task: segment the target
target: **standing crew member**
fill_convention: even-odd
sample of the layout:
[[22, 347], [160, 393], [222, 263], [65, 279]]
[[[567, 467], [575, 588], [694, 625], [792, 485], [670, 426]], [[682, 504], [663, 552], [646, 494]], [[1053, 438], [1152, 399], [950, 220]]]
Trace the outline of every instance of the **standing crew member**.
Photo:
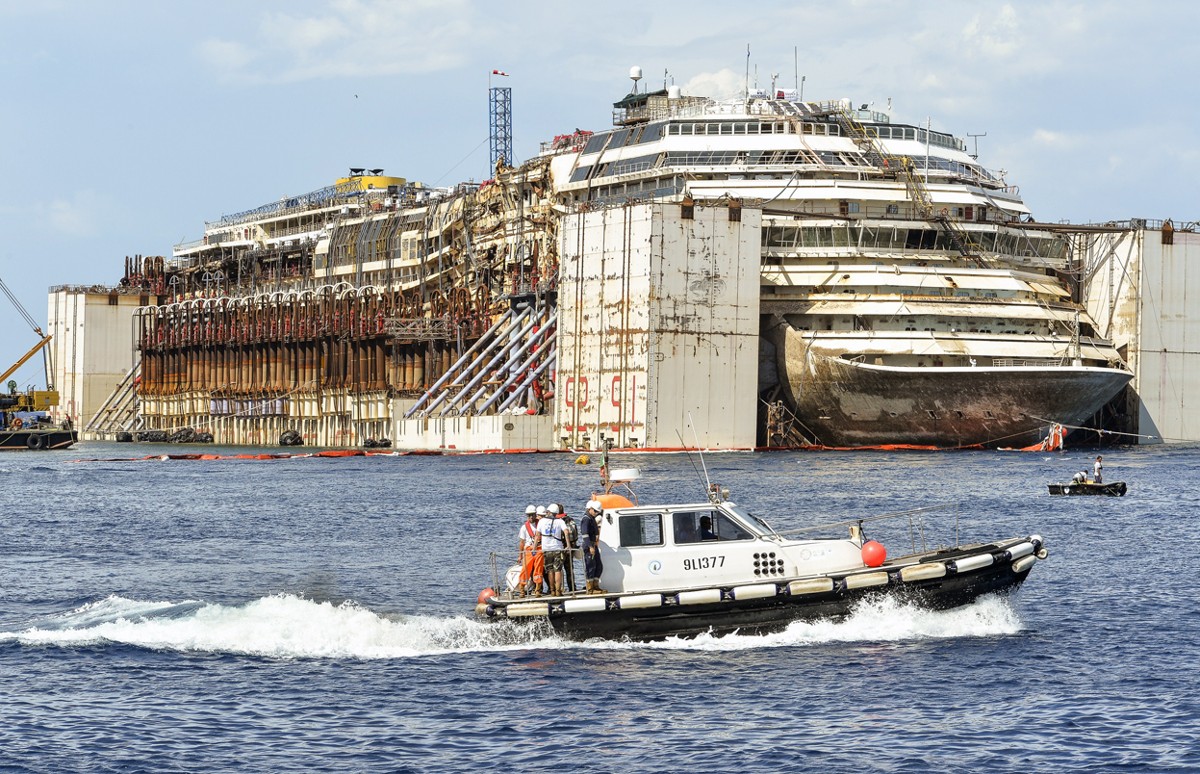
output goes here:
[[1094, 464], [1094, 483], [1098, 484], [1102, 483], [1102, 471], [1103, 467], [1102, 462], [1102, 456], [1097, 455]]
[[560, 520], [563, 526], [565, 547], [564, 552], [564, 558], [565, 590], [571, 592], [576, 591], [574, 563], [576, 549], [578, 545], [578, 527], [561, 504], [553, 504], [550, 509], [557, 509], [557, 514], [556, 520]]
[[536, 507], [530, 504], [525, 510], [526, 520], [519, 529], [518, 535], [521, 572], [515, 592], [515, 596], [523, 596], [534, 591], [530, 583], [534, 580], [536, 569], [537, 589], [540, 590], [542, 570], [539, 565], [541, 558], [537, 551], [538, 535], [536, 527]]
[[533, 585], [534, 584], [533, 596], [541, 596], [543, 592], [543, 584], [545, 580], [545, 556], [542, 546], [541, 534], [538, 528], [541, 522], [546, 516], [545, 506], [538, 505], [536, 509], [533, 524], [537, 533], [534, 551]]
[[602, 509], [601, 503], [596, 500], [590, 500], [586, 506], [586, 515], [581, 519], [580, 532], [580, 543], [582, 550], [584, 562], [586, 589], [589, 594], [599, 594], [606, 593], [600, 586], [600, 577], [603, 571], [603, 566], [600, 551], [599, 538]]
[[[539, 506], [538, 510], [540, 518], [537, 526], [540, 538], [540, 545], [544, 560], [547, 583], [551, 596], [560, 596], [563, 592], [563, 550], [565, 546], [565, 531], [561, 519], [555, 518], [556, 514]], [[549, 508], [557, 510], [557, 506], [552, 504]]]

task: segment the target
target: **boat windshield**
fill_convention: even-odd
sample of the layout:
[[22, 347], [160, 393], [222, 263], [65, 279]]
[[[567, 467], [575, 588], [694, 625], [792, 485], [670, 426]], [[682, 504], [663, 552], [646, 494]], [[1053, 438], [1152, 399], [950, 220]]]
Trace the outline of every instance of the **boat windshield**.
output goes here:
[[738, 507], [731, 507], [730, 510], [749, 524], [757, 526], [761, 530], [763, 534], [769, 536], [778, 535], [777, 531], [766, 521], [762, 518]]

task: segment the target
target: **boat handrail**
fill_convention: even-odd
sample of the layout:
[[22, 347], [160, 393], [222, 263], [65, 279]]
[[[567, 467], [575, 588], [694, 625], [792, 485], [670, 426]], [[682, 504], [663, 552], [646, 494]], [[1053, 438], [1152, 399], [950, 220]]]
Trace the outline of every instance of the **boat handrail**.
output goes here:
[[[491, 551], [488, 556], [490, 565], [492, 580], [492, 589], [499, 593], [506, 590], [506, 574], [512, 567], [521, 565], [523, 558], [519, 555], [515, 558], [511, 558], [511, 553], [506, 551]], [[575, 546], [561, 550], [569, 553], [572, 563], [576, 560], [583, 561], [583, 552], [581, 547]], [[502, 572], [500, 562], [504, 562]]]
[[[839, 527], [858, 527], [860, 531], [863, 524], [908, 517], [909, 521], [910, 533], [914, 527], [913, 517], [928, 513], [954, 509], [954, 521], [955, 543], [959, 543], [959, 514], [962, 508], [962, 503], [957, 501], [940, 503], [902, 511], [838, 521], [774, 532], [776, 536], [783, 537]], [[916, 535], [912, 534], [914, 546]]]

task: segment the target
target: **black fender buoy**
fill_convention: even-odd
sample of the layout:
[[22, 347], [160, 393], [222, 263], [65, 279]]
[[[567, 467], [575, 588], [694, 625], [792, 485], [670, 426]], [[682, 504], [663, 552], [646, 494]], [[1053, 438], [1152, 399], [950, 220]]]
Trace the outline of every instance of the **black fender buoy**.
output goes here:
[[29, 434], [26, 441], [27, 447], [31, 450], [38, 450], [45, 449], [48, 444], [47, 437], [42, 434]]
[[190, 443], [194, 441], [195, 437], [195, 432], [193, 428], [189, 427], [183, 427], [171, 432], [168, 437], [168, 441], [172, 443]]

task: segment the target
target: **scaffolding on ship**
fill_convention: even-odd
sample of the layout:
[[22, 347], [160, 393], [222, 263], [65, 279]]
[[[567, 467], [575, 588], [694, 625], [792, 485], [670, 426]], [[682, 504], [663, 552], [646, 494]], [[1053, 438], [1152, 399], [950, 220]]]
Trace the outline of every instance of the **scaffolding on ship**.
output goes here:
[[137, 309], [134, 326], [139, 361], [88, 428], [94, 437], [118, 437], [121, 433], [172, 434], [184, 428], [220, 443], [255, 445], [298, 444], [335, 447], [387, 445], [403, 405], [418, 402], [409, 412], [498, 413], [514, 409], [541, 411], [554, 366], [554, 278], [557, 272], [552, 223], [540, 194], [549, 191], [547, 161], [535, 160], [518, 169], [500, 168], [496, 180], [418, 199], [409, 191], [370, 191], [337, 187], [221, 219], [215, 226], [252, 236], [268, 227], [254, 218], [298, 216], [318, 206], [338, 217], [327, 225], [328, 249], [320, 252], [312, 240], [251, 239], [241, 244], [213, 235], [197, 258], [127, 262], [124, 285], [164, 294], [165, 302]]

